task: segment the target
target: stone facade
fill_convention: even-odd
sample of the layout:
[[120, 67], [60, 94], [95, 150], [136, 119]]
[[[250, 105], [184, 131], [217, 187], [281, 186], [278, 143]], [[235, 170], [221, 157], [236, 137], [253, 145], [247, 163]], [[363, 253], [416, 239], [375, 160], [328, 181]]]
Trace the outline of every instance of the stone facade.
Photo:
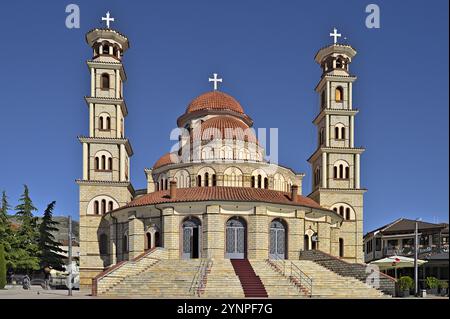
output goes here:
[[[201, 141], [198, 145], [191, 141], [196, 129], [213, 128], [220, 132], [228, 124], [233, 129], [250, 129], [253, 122], [234, 98], [219, 91], [209, 92], [196, 98], [177, 122], [178, 126], [188, 131], [190, 138], [187, 142], [180, 138], [179, 151], [199, 152], [200, 158], [191, 158], [187, 161], [175, 162], [166, 154], [150, 169], [146, 169], [147, 188], [135, 191], [130, 181], [130, 159], [133, 154], [131, 146], [125, 135], [125, 118], [128, 113], [123, 94], [123, 84], [126, 80], [121, 58], [129, 46], [127, 37], [111, 29], [94, 29], [87, 34], [87, 41], [94, 50], [94, 58], [87, 63], [91, 73], [91, 94], [86, 100], [89, 110], [89, 136], [78, 138], [83, 146], [83, 178], [77, 181], [80, 187], [80, 285], [85, 287], [89, 286], [93, 277], [118, 262], [134, 259], [147, 250], [157, 246], [164, 247], [168, 259], [195, 258], [246, 258], [258, 260], [274, 258], [298, 259], [302, 250], [318, 249], [356, 263], [362, 260], [363, 191], [359, 182], [359, 156], [364, 149], [354, 148], [354, 116], [357, 112], [352, 109], [352, 84], [355, 78], [347, 74], [348, 66], [354, 54], [352, 47], [336, 45], [320, 50], [316, 59], [327, 71], [316, 88], [319, 95], [327, 99], [321, 101], [321, 111], [314, 121], [319, 130], [318, 147], [309, 160], [313, 171], [314, 188], [308, 199], [302, 196], [302, 174], [274, 163], [269, 163], [264, 157], [264, 150], [251, 132], [234, 132], [232, 138], [222, 136], [214, 137], [215, 145]], [[208, 187], [221, 188], [223, 198], [198, 199], [195, 194], [189, 198], [177, 195], [177, 191], [195, 188], [199, 191]], [[338, 174], [346, 174], [336, 179], [335, 166], [344, 163]], [[336, 71], [341, 62], [336, 59], [343, 59], [344, 67]], [[249, 195], [245, 188], [257, 190]], [[274, 192], [280, 195], [276, 201], [272, 197]], [[243, 189], [233, 193], [232, 188]], [[258, 198], [245, 199], [250, 195]]]

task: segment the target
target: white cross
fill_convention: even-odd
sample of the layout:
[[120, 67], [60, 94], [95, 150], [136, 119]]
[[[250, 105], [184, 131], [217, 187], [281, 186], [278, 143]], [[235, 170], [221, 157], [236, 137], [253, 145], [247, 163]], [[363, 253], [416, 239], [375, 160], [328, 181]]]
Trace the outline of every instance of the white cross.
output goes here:
[[213, 73], [213, 78], [209, 78], [209, 82], [214, 82], [214, 90], [215, 92], [218, 88], [218, 82], [222, 83], [223, 80], [224, 79], [216, 77], [219, 75], [217, 73]]
[[333, 37], [334, 39], [334, 44], [336, 44], [337, 43], [337, 39], [342, 36], [340, 33], [337, 33], [337, 29], [335, 28], [334, 27], [334, 32], [332, 33], [330, 33], [330, 37]]
[[115, 20], [114, 18], [110, 17], [110, 13], [109, 10], [106, 14], [106, 17], [102, 17], [102, 21], [106, 21], [106, 25], [109, 30], [110, 27], [110, 22], [114, 22]]

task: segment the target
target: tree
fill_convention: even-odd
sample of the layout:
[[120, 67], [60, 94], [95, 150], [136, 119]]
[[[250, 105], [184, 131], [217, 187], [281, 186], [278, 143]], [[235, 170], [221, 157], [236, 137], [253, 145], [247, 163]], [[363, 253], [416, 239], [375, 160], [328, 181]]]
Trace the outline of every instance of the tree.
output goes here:
[[14, 234], [11, 244], [11, 266], [15, 269], [26, 270], [26, 271], [39, 269], [39, 260], [38, 256], [39, 250], [38, 244], [39, 235], [37, 225], [37, 218], [33, 216], [33, 211], [38, 210], [34, 207], [30, 197], [28, 187], [24, 184], [24, 192], [19, 200], [19, 204], [15, 207], [16, 213], [15, 215], [21, 223], [20, 227]]
[[3, 245], [4, 250], [4, 254], [7, 265], [9, 258], [9, 253], [11, 250], [11, 242], [13, 234], [13, 231], [11, 227], [11, 223], [8, 217], [8, 212], [10, 208], [5, 191], [3, 191], [0, 206], [0, 244]]
[[62, 257], [59, 253], [63, 253], [65, 251], [60, 248], [61, 245], [55, 239], [52, 232], [58, 231], [58, 227], [54, 227], [60, 223], [54, 221], [52, 217], [55, 204], [55, 201], [52, 201], [47, 207], [45, 211], [41, 222], [39, 226], [39, 233], [40, 235], [39, 242], [40, 264], [42, 268], [49, 266], [56, 269], [61, 269], [64, 264]]
[[0, 289], [4, 289], [4, 288], [6, 285], [6, 264], [4, 247], [0, 242]]

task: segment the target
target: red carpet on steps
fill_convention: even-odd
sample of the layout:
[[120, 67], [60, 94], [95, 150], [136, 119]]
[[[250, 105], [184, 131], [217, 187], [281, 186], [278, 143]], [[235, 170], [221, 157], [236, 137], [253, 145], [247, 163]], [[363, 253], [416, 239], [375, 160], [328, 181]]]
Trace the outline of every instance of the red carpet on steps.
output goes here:
[[259, 277], [255, 273], [250, 263], [247, 259], [231, 259], [232, 264], [235, 272], [239, 279], [244, 292], [245, 297], [252, 297], [267, 298], [268, 296], [267, 292], [264, 286]]

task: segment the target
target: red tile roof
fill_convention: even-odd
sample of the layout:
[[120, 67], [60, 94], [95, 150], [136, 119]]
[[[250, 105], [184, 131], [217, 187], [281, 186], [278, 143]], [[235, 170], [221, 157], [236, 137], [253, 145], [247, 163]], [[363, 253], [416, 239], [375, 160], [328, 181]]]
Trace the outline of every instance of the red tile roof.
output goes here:
[[159, 191], [147, 194], [137, 198], [126, 205], [125, 207], [133, 207], [167, 203], [187, 202], [210, 201], [225, 201], [248, 202], [263, 202], [276, 204], [297, 205], [320, 209], [325, 209], [312, 199], [303, 196], [297, 195], [295, 201], [290, 201], [290, 193], [272, 190], [246, 187], [223, 187], [217, 186], [215, 187], [202, 187], [178, 188], [176, 192], [176, 197], [172, 199], [169, 195], [169, 191]]
[[242, 141], [246, 141], [256, 143], [257, 141], [256, 137], [253, 130], [246, 124], [236, 118], [231, 117], [227, 116], [218, 116], [211, 118], [202, 123], [200, 129], [193, 129], [194, 136], [193, 137], [198, 140], [210, 140], [210, 136], [204, 136], [208, 134], [212, 135], [220, 133], [220, 136], [214, 136], [215, 138], [222, 139], [231, 139], [235, 138]]
[[189, 113], [201, 110], [208, 109], [218, 109], [222, 110], [227, 109], [242, 114], [244, 114], [243, 108], [241, 106], [234, 98], [227, 94], [219, 91], [211, 91], [203, 94], [194, 99], [188, 106], [185, 113]]
[[[171, 153], [166, 153], [159, 159], [156, 162], [153, 166], [153, 170], [154, 169], [170, 164], [174, 163], [173, 162], [171, 159]], [[175, 156], [177, 156], [176, 153]]]

